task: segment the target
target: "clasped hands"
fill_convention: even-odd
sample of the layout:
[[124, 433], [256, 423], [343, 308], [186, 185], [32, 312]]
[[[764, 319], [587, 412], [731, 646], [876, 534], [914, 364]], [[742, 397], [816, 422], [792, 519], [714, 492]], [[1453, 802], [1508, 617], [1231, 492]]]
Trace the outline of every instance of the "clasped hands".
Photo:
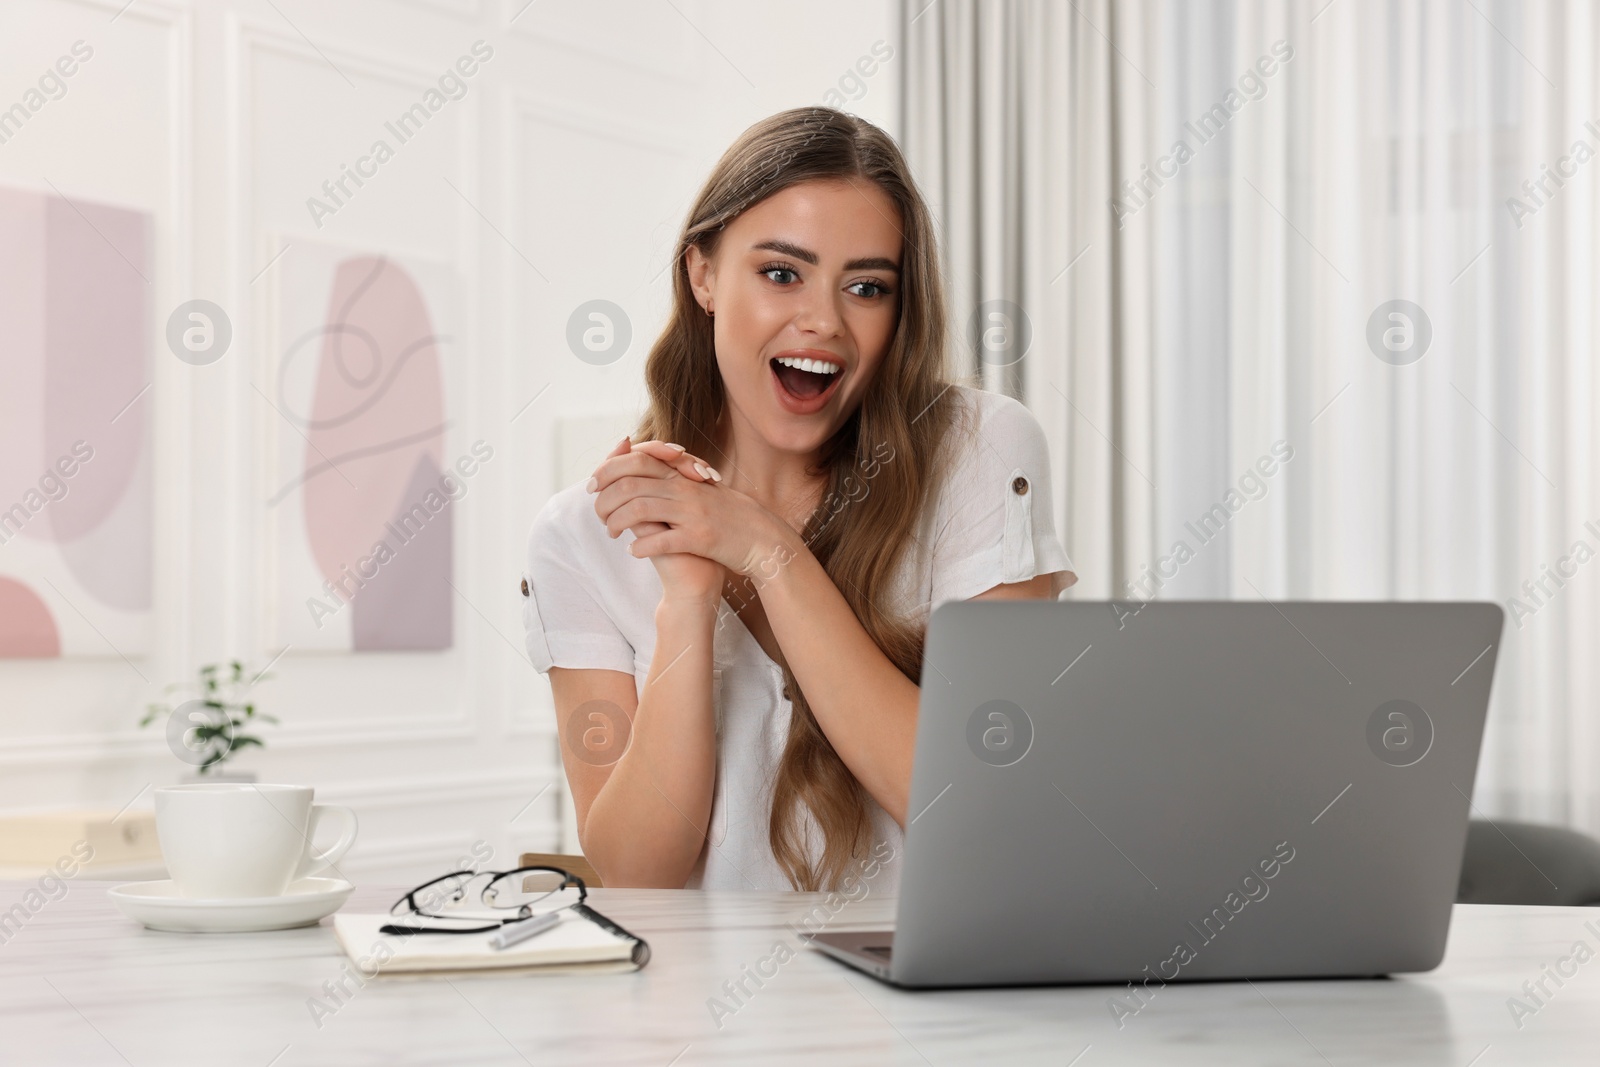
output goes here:
[[722, 595], [726, 571], [745, 576], [756, 575], [767, 561], [787, 550], [789, 559], [800, 547], [800, 537], [787, 523], [749, 495], [721, 484], [721, 474], [678, 444], [655, 441], [635, 443], [624, 437], [597, 467], [586, 488], [595, 495], [595, 512], [613, 538], [630, 529], [636, 538], [629, 548], [633, 556], [651, 559], [662, 581], [664, 598], [680, 598], [716, 602]]

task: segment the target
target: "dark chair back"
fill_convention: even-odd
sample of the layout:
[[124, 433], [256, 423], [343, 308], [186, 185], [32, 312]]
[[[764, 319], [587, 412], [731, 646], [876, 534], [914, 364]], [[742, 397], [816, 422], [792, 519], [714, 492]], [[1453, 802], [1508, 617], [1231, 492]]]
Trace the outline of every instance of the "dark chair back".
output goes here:
[[1555, 905], [1576, 906], [1600, 904], [1600, 841], [1572, 829], [1535, 823], [1470, 820], [1457, 901], [1465, 903]]

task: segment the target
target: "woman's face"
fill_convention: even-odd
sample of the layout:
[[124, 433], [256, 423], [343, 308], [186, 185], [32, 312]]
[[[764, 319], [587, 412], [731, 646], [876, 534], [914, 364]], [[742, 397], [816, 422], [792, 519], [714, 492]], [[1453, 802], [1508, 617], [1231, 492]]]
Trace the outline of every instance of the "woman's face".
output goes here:
[[776, 450], [809, 455], [827, 441], [859, 406], [893, 338], [898, 320], [902, 243], [900, 214], [892, 199], [871, 180], [812, 180], [784, 189], [743, 212], [727, 226], [711, 260], [689, 248], [689, 279], [698, 302], [713, 309], [716, 356], [732, 418]]

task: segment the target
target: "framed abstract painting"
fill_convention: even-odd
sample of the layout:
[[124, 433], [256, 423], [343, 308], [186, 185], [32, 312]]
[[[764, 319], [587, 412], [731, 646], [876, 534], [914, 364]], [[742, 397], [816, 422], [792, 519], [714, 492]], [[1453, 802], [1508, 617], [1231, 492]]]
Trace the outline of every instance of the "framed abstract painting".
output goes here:
[[454, 646], [455, 503], [464, 495], [489, 446], [466, 447], [454, 439], [451, 405], [464, 395], [455, 351], [456, 279], [449, 266], [296, 238], [277, 267], [267, 373], [258, 385], [277, 414], [266, 414], [268, 559], [271, 640], [279, 650], [360, 652], [441, 651]]
[[0, 187], [0, 516], [0, 658], [146, 655], [152, 643], [152, 455], [151, 334], [153, 228], [151, 216], [140, 211], [47, 193]]

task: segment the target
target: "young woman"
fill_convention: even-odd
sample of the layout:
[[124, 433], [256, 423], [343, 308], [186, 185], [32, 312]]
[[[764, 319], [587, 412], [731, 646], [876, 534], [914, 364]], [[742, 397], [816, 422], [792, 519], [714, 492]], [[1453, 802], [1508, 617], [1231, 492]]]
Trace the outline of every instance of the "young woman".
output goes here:
[[896, 891], [909, 794], [923, 639], [930, 609], [947, 599], [1052, 598], [1077, 578], [1053, 529], [1047, 445], [1038, 423], [1021, 403], [947, 378], [947, 329], [932, 219], [897, 147], [877, 126], [829, 108], [788, 110], [750, 127], [724, 155], [695, 201], [677, 247], [672, 314], [644, 367], [651, 404], [637, 432], [619, 442], [588, 480], [554, 495], [531, 528], [523, 593], [529, 657], [551, 680], [583, 852], [608, 886]]

